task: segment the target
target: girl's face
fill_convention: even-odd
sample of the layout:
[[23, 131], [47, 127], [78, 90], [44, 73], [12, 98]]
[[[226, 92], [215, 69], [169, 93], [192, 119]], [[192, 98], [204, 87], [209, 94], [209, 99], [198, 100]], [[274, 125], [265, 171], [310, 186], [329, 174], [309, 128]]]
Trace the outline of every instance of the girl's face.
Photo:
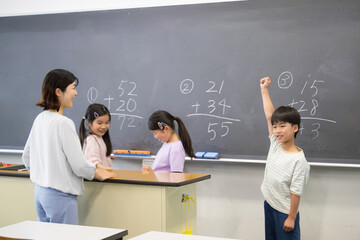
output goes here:
[[97, 118], [91, 123], [87, 122], [88, 125], [92, 133], [94, 134], [102, 137], [108, 130], [110, 126], [110, 122], [109, 117], [108, 115], [103, 115]]
[[56, 94], [58, 95], [61, 108], [72, 108], [74, 99], [77, 94], [76, 88], [76, 84], [74, 81], [73, 83], [68, 85], [64, 92], [62, 92], [58, 87], [56, 90]]
[[165, 126], [163, 130], [151, 130], [151, 131], [153, 134], [154, 138], [155, 138], [161, 142], [164, 143], [169, 141], [171, 135], [171, 131], [169, 127], [167, 126]]

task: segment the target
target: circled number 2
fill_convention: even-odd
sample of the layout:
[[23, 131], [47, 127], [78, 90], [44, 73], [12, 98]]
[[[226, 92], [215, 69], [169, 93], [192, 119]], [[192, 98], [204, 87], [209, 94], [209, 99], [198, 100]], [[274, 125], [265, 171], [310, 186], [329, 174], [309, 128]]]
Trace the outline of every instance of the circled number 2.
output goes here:
[[180, 89], [181, 93], [186, 94], [187, 94], [191, 93], [194, 87], [194, 84], [193, 80], [189, 79], [185, 79], [181, 82], [180, 87]]

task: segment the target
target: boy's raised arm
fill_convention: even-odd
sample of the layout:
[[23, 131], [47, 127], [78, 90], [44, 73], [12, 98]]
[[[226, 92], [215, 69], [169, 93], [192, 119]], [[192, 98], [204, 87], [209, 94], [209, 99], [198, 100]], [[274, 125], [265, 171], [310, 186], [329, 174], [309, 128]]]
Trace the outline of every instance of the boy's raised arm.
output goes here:
[[271, 117], [274, 111], [274, 107], [271, 100], [269, 92], [269, 88], [271, 81], [269, 77], [265, 77], [260, 80], [260, 85], [263, 103], [263, 106], [265, 115], [267, 122], [269, 134], [269, 136], [271, 136], [273, 132], [273, 128], [271, 122]]

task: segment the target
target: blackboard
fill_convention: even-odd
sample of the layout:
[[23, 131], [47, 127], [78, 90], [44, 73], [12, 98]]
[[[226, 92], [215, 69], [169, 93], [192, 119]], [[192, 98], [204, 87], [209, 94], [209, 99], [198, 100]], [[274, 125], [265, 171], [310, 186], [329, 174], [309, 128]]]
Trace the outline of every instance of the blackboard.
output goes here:
[[195, 151], [218, 151], [222, 157], [265, 159], [268, 148], [268, 140], [259, 87], [259, 79], [264, 76], [272, 77], [271, 95], [275, 106], [292, 105], [300, 111], [303, 121], [296, 145], [303, 148], [309, 161], [349, 163], [360, 163], [360, 109], [359, 105], [360, 75], [360, 1], [334, 0], [301, 1], [258, 1], [219, 3], [105, 11], [0, 18], [0, 113], [0, 149], [19, 149], [23, 148], [34, 118], [42, 110], [34, 105], [40, 98], [41, 83], [46, 73], [53, 68], [62, 68], [70, 70], [79, 78], [78, 94], [73, 108], [65, 111], [65, 115], [73, 119], [77, 127], [89, 102], [101, 102], [110, 108], [112, 119], [110, 132], [114, 149], [131, 149], [150, 150], [155, 155], [160, 145], [147, 128], [147, 118], [156, 109], [164, 109], [183, 119], [192, 137]]

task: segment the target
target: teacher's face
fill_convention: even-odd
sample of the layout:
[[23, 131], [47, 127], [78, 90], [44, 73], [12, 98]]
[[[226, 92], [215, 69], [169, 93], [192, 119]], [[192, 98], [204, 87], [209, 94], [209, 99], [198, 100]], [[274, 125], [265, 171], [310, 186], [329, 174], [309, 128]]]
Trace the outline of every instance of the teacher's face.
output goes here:
[[77, 94], [76, 88], [75, 84], [76, 84], [74, 81], [73, 83], [68, 85], [64, 92], [63, 93], [60, 89], [56, 89], [60, 91], [59, 98], [60, 104], [62, 108], [72, 108], [74, 99]]

